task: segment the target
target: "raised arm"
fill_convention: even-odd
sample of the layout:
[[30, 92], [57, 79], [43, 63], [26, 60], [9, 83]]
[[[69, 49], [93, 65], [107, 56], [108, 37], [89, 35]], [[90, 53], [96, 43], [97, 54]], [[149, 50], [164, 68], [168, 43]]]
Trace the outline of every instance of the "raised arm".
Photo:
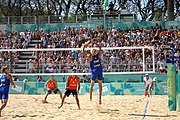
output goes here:
[[88, 45], [88, 44], [84, 44], [83, 47], [82, 55], [83, 54], [86, 58], [87, 54], [85, 50], [85, 49]]
[[88, 45], [89, 44], [85, 44], [83, 47], [83, 49], [82, 53], [84, 56], [85, 57], [89, 60], [92, 61], [92, 56], [91, 55], [86, 53], [85, 49]]
[[16, 86], [13, 81], [12, 78], [11, 74], [8, 74], [7, 77], [7, 79], [9, 79], [11, 84], [13, 87], [14, 89]]

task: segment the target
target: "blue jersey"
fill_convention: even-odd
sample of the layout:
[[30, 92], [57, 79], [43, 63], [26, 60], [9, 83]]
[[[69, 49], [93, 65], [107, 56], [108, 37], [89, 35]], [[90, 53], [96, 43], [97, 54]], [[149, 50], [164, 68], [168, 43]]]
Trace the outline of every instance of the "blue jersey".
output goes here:
[[90, 61], [90, 66], [91, 72], [102, 72], [102, 68], [101, 59], [97, 54], [96, 56], [92, 56], [92, 61]]
[[5, 88], [9, 89], [10, 84], [10, 80], [8, 79], [7, 78], [7, 74], [3, 73], [0, 77], [0, 88]]
[[8, 100], [8, 95], [9, 91], [10, 81], [11, 80], [7, 79], [7, 74], [3, 73], [0, 77], [0, 100]]

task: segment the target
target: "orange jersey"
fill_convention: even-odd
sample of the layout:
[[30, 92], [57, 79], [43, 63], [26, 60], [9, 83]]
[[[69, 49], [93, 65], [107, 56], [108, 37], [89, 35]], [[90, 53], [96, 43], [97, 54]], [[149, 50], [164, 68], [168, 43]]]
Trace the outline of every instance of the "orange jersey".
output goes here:
[[69, 76], [68, 79], [68, 89], [72, 90], [76, 90], [77, 88], [79, 78], [77, 76], [71, 77], [73, 76]]
[[54, 81], [50, 81], [47, 83], [47, 87], [51, 89], [55, 88], [55, 82]]

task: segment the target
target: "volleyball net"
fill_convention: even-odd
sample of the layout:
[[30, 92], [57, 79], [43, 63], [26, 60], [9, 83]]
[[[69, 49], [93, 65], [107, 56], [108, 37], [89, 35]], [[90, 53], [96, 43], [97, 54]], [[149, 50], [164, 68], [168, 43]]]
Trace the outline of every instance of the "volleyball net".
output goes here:
[[[32, 48], [34, 49], [28, 48], [30, 49], [0, 49], [1, 56], [0, 57], [0, 66], [5, 66], [3, 65], [9, 66], [10, 70], [10, 72], [14, 74], [12, 75], [23, 76], [32, 76], [61, 75], [90, 75], [90, 71], [89, 60], [85, 59], [82, 53], [82, 48], [54, 48], [38, 49]], [[102, 62], [103, 70], [104, 74], [130, 74], [155, 73], [155, 62], [154, 47], [152, 46], [143, 46], [141, 47], [106, 47], [102, 48], [103, 52], [102, 58]], [[87, 52], [93, 48], [86, 48]]]

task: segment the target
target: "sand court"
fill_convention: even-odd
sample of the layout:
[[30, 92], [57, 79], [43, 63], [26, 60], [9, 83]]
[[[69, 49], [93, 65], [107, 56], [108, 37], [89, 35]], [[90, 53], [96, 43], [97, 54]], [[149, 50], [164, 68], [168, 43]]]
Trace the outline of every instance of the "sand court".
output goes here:
[[[94, 95], [93, 97], [93, 101], [89, 101], [89, 95], [83, 95], [79, 96], [81, 108], [79, 111], [75, 100], [71, 95], [69, 98], [66, 98], [66, 102], [62, 108], [57, 109], [61, 102], [58, 95], [50, 95], [47, 99], [49, 103], [44, 104], [42, 101], [45, 95], [11, 95], [7, 106], [2, 113], [2, 117], [0, 117], [0, 120], [141, 120], [146, 102], [147, 98], [141, 95], [137, 95], [129, 96], [131, 95], [121, 96], [102, 96], [102, 105], [98, 105], [98, 96]], [[145, 120], [180, 120], [180, 112], [169, 112], [167, 104], [167, 96], [153, 96], [150, 100], [148, 106], [145, 118]]]

